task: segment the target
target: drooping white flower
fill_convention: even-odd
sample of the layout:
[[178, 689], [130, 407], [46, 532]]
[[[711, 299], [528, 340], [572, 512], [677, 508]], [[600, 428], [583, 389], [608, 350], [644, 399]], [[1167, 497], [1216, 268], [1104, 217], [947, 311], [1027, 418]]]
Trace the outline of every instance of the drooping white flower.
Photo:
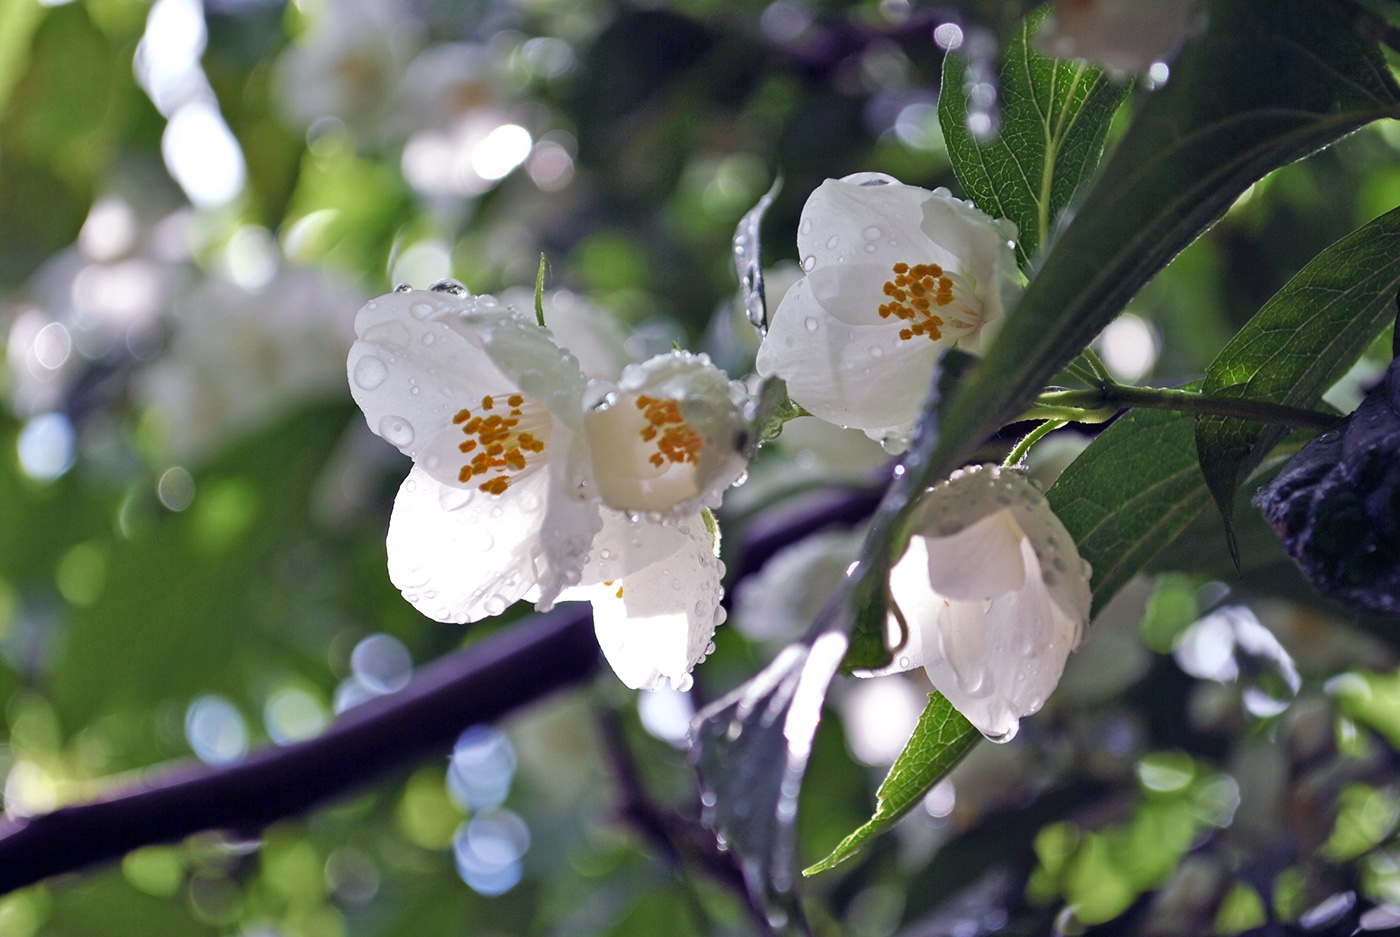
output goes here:
[[1019, 288], [1011, 243], [1017, 233], [1010, 221], [994, 219], [943, 189], [928, 191], [877, 173], [864, 173], [825, 182], [811, 194], [802, 213], [797, 243], [806, 275], [789, 290], [776, 310], [756, 361], [759, 374], [784, 378], [791, 398], [815, 415], [840, 425], [859, 428], [897, 452], [905, 446], [942, 350], [953, 345], [977, 353]]
[[1195, 0], [1058, 0], [1033, 41], [1039, 50], [1052, 57], [1085, 59], [1125, 74], [1146, 73], [1155, 63], [1167, 61], [1178, 51], [1188, 32], [1194, 14]]
[[[675, 514], [658, 523], [613, 507], [599, 497], [599, 469], [590, 456], [584, 378], [575, 359], [528, 315], [488, 297], [457, 291], [400, 291], [371, 301], [360, 311], [348, 366], [352, 390], [371, 428], [415, 461], [397, 496], [387, 538], [390, 579], [421, 612], [440, 621], [467, 622], [498, 614], [517, 599], [531, 599], [544, 609], [557, 600], [591, 600], [600, 643], [617, 673], [631, 687], [656, 688], [664, 678], [683, 684], [724, 615], [719, 606], [722, 565], [714, 554], [713, 539], [698, 512]], [[610, 393], [613, 384], [589, 391], [588, 398]], [[657, 501], [656, 511], [669, 511], [676, 505]]]
[[[927, 493], [912, 515], [910, 541], [890, 573], [890, 594], [908, 626], [906, 643], [894, 651], [894, 662], [881, 674], [923, 666], [935, 687], [990, 740], [1006, 741], [1015, 735], [1021, 718], [1039, 710], [1059, 681], [1069, 653], [1079, 645], [1090, 611], [1089, 567], [1040, 491], [1015, 470], [985, 466], [961, 470]], [[893, 613], [890, 619], [891, 636], [897, 641], [901, 630]]]

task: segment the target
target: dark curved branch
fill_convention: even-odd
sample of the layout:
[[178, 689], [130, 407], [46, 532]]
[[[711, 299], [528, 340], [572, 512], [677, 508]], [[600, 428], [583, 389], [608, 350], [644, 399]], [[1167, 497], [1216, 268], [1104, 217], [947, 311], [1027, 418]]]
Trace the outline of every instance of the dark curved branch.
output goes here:
[[[501, 633], [424, 667], [405, 690], [364, 704], [340, 716], [324, 734], [296, 745], [261, 750], [235, 766], [218, 768], [190, 764], [166, 771], [139, 785], [114, 791], [99, 801], [62, 808], [46, 815], [0, 820], [0, 895], [55, 875], [80, 870], [147, 845], [176, 841], [200, 831], [222, 828], [251, 836], [272, 822], [302, 814], [328, 800], [344, 796], [406, 766], [443, 753], [467, 726], [496, 720], [544, 696], [588, 679], [600, 665], [589, 606], [578, 602], [515, 624]], [[734, 582], [753, 572], [777, 550], [831, 524], [853, 524], [871, 514], [879, 494], [839, 490], [773, 520], [751, 526], [733, 573]]]
[[26, 819], [9, 819], [0, 824], [0, 893], [5, 893], [59, 873], [73, 871], [117, 857], [144, 845], [178, 840], [203, 829], [230, 829], [250, 834], [277, 820], [306, 812], [327, 799], [342, 796], [399, 768], [444, 752], [467, 726], [497, 719], [539, 698], [588, 678], [599, 668], [599, 657], [588, 604], [571, 604], [523, 623], [427, 666], [402, 692], [363, 704], [341, 716], [325, 734], [293, 746], [260, 750], [239, 765], [223, 768], [192, 766], [176, 768], [136, 787], [114, 792], [103, 800]]

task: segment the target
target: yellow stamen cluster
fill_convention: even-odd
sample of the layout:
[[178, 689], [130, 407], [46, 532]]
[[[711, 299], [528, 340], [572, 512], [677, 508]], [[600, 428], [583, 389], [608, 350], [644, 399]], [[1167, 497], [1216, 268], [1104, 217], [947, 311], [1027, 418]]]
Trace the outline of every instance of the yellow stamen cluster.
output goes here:
[[642, 411], [648, 423], [640, 432], [641, 438], [646, 442], [656, 441], [657, 451], [649, 457], [649, 462], [659, 468], [668, 461], [674, 463], [696, 463], [703, 447], [703, 438], [685, 422], [676, 401], [659, 399], [641, 394], [636, 400], [636, 407]]
[[880, 306], [878, 311], [881, 318], [893, 317], [909, 322], [911, 326], [900, 330], [900, 339], [908, 340], [917, 335], [924, 335], [935, 341], [941, 338], [944, 319], [932, 313], [932, 308], [946, 306], [954, 301], [953, 280], [944, 275], [943, 268], [936, 264], [918, 264], [911, 266], [903, 262], [893, 265], [894, 278], [884, 284], [883, 291], [892, 301]]
[[[493, 476], [477, 485], [478, 489], [493, 495], [503, 494], [509, 487], [508, 473], [517, 473], [525, 469], [530, 454], [543, 453], [546, 443], [529, 432], [516, 432], [523, 414], [524, 396], [512, 393], [505, 401], [508, 411], [504, 414], [473, 415], [469, 409], [463, 408], [453, 418], [453, 423], [460, 426], [467, 439], [457, 447], [463, 454], [476, 453], [461, 469], [458, 478], [463, 483], [488, 475]], [[493, 411], [497, 400], [488, 394], [481, 401], [482, 411]]]

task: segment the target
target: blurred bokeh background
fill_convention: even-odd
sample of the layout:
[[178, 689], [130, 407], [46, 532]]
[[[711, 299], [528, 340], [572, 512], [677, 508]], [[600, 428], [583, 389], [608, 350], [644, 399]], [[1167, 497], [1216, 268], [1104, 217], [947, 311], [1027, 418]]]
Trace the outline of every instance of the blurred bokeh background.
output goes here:
[[[733, 226], [781, 174], [785, 181], [763, 231], [773, 298], [795, 277], [795, 223], [805, 197], [822, 179], [870, 169], [957, 191], [935, 112], [942, 52], [931, 33], [950, 13], [904, 0], [847, 3], [571, 0], [0, 0], [0, 765], [6, 813], [22, 817], [93, 796], [181, 760], [220, 765], [319, 733], [340, 711], [404, 687], [416, 667], [507, 626], [528, 608], [467, 629], [426, 621], [402, 600], [385, 575], [384, 529], [406, 460], [369, 432], [347, 393], [344, 363], [358, 306], [395, 285], [456, 277], [476, 292], [530, 291], [543, 253], [551, 308], [585, 307], [626, 358], [680, 346], [706, 351], [737, 378], [749, 373], [756, 341], [733, 301]], [[1355, 623], [1271, 584], [1234, 579], [1214, 516], [1102, 615], [1051, 704], [1008, 746], [983, 745], [863, 860], [809, 883], [816, 926], [861, 937], [1047, 932], [1065, 900], [1106, 933], [1238, 933], [1272, 916], [1346, 934], [1400, 901], [1396, 752], [1400, 730], [1394, 623]], [[0, 935], [127, 935], [754, 934], [743, 899], [700, 851], [667, 854], [622, 815], [628, 797], [689, 818], [697, 805], [681, 742], [693, 708], [746, 679], [802, 626], [858, 542], [840, 525], [781, 553], [742, 586], [691, 693], [630, 694], [610, 676], [463, 735], [455, 749], [334, 806], [249, 839], [215, 832], [0, 898]], [[1196, 377], [1235, 330], [1320, 248], [1400, 202], [1400, 127], [1385, 121], [1257, 184], [1100, 337], [1103, 360], [1122, 380], [1177, 384]], [[902, 677], [837, 683], [808, 776], [801, 825], [802, 857], [816, 860], [872, 812], [875, 788], [923, 709], [927, 685]], [[883, 456], [873, 444], [803, 419], [767, 450], [727, 506], [727, 548], [779, 512], [801, 513], [823, 489], [877, 486]], [[1332, 394], [1349, 409], [1389, 360], [1388, 335]], [[1063, 432], [1036, 451], [1047, 481], [1084, 440]]]

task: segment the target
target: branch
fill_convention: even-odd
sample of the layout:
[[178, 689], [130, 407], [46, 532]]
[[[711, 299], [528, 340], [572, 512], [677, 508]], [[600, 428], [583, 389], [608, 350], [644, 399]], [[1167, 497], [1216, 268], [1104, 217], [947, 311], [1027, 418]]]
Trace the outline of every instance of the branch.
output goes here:
[[[58, 874], [80, 870], [152, 844], [177, 841], [200, 830], [225, 829], [251, 835], [275, 821], [303, 814], [330, 799], [344, 796], [396, 770], [444, 753], [467, 726], [492, 721], [553, 692], [584, 681], [600, 668], [589, 607], [579, 602], [508, 626], [505, 631], [424, 667], [405, 690], [361, 705], [341, 715], [323, 735], [292, 746], [262, 749], [238, 765], [220, 768], [188, 765], [168, 770], [139, 785], [114, 791], [100, 801], [67, 807], [37, 817], [0, 819], [0, 895]], [[777, 550], [831, 524], [855, 524], [871, 513], [879, 496], [863, 492], [834, 492], [784, 520], [752, 524], [732, 573], [734, 582], [755, 571]]]
[[97, 802], [60, 809], [46, 815], [0, 821], [0, 895], [59, 873], [74, 871], [154, 843], [175, 841], [204, 829], [230, 829], [249, 834], [277, 820], [303, 813], [328, 799], [343, 796], [399, 768], [445, 751], [468, 725], [495, 720], [543, 696], [587, 679], [599, 668], [599, 656], [588, 605], [572, 604], [520, 624], [427, 666], [406, 689], [347, 711], [322, 735], [291, 747], [262, 749], [238, 765], [224, 768], [184, 766]]

